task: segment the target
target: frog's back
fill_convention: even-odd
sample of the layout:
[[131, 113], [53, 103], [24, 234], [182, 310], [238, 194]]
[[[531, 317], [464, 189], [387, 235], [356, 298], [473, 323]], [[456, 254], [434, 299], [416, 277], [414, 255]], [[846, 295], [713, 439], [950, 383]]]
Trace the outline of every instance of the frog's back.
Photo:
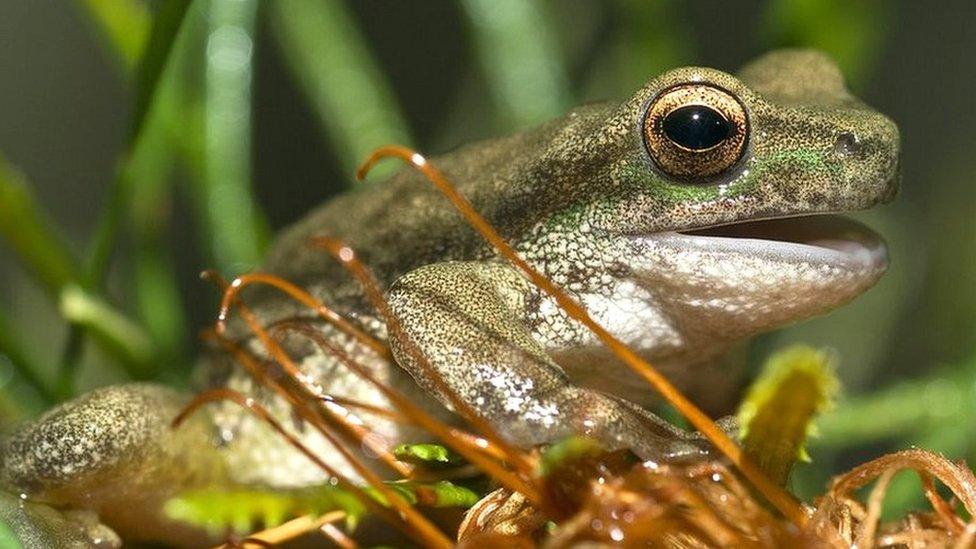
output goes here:
[[[322, 205], [280, 234], [270, 251], [263, 269], [305, 286], [315, 286], [324, 281], [341, 286], [347, 278], [325, 252], [309, 246], [309, 239], [319, 234], [336, 237], [351, 245], [386, 286], [399, 276], [419, 266], [440, 261], [477, 259], [489, 253], [481, 238], [471, 229], [443, 196], [417, 172], [405, 167], [383, 182], [367, 183]], [[612, 105], [595, 104], [582, 107], [567, 116], [521, 133], [466, 145], [450, 153], [432, 158], [433, 164], [504, 234], [511, 235], [524, 228], [511, 221], [533, 219], [519, 213], [529, 208], [540, 208], [542, 186], [532, 184], [546, 177], [540, 162], [568, 128], [588, 118], [597, 119]]]

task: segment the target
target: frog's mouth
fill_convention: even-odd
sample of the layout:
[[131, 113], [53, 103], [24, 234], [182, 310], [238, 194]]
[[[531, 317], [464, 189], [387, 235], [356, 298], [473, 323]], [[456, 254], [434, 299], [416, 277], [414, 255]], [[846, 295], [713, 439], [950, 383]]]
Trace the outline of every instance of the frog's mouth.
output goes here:
[[835, 215], [814, 215], [744, 222], [679, 232], [679, 234], [694, 241], [694, 248], [739, 253], [775, 260], [794, 262], [798, 261], [844, 268], [881, 272], [886, 268], [888, 258], [886, 245], [879, 235], [862, 224], [851, 219]]

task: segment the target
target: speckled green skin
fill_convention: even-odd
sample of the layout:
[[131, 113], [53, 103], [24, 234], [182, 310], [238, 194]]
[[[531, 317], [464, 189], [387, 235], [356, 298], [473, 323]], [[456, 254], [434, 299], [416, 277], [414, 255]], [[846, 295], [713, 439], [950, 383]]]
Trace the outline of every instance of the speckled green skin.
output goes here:
[[[432, 161], [531, 263], [579, 299], [601, 323], [656, 364], [706, 406], [719, 409], [732, 377], [723, 357], [743, 338], [830, 310], [869, 288], [884, 271], [883, 246], [867, 235], [857, 253], [742, 239], [698, 237], [677, 232], [743, 221], [862, 209], [890, 199], [895, 194], [899, 152], [897, 129], [892, 122], [849, 95], [835, 65], [817, 52], [783, 51], [764, 56], [734, 76], [707, 68], [679, 68], [653, 79], [623, 103], [583, 106], [552, 122], [520, 134], [467, 146]], [[652, 400], [650, 390], [605, 352], [592, 337], [490, 250], [445, 200], [413, 171], [402, 171], [386, 182], [365, 187], [326, 203], [280, 236], [263, 269], [296, 282], [382, 339], [388, 334], [350, 278], [323, 253], [309, 248], [308, 238], [322, 233], [341, 238], [354, 247], [387, 288], [390, 302], [406, 333], [390, 341], [399, 367], [388, 365], [322, 323], [319, 328], [386, 381], [436, 410], [433, 384], [404, 351], [406, 338], [419, 347], [452, 388], [514, 442], [530, 446], [573, 432], [585, 432], [611, 446], [629, 446], [648, 459], [667, 459], [699, 453], [702, 444], [658, 420], [641, 406]], [[659, 172], [648, 159], [639, 128], [646, 103], [660, 91], [677, 83], [706, 81], [733, 93], [749, 110], [750, 131], [747, 154], [736, 167], [712, 181], [678, 181]], [[222, 467], [237, 481], [290, 486], [322, 481], [322, 474], [260, 423], [231, 405], [217, 406], [207, 418], [221, 440]], [[64, 470], [72, 456], [48, 458], [61, 474], [51, 476], [30, 458], [38, 444], [64, 445], [64, 438], [50, 436], [50, 417], [25, 426], [3, 450], [0, 478], [10, 489], [62, 495], [61, 504], [93, 505], [76, 481], [80, 473]], [[388, 406], [382, 395], [297, 338], [287, 347], [325, 391]], [[100, 460], [86, 459], [85, 474], [111, 474], [138, 449], [128, 444], [130, 425], [120, 422], [106, 426], [109, 445]], [[285, 420], [289, 410], [219, 355], [210, 361], [210, 381], [257, 395]], [[297, 315], [315, 320], [312, 314], [272, 290], [258, 290], [245, 296], [265, 322]], [[371, 417], [363, 419], [390, 441], [421, 436]], [[299, 426], [304, 441], [323, 455], [331, 455], [327, 442]], [[173, 458], [159, 447], [142, 461], [165, 469]], [[71, 424], [72, 436], [89, 437], [81, 426]], [[209, 448], [213, 439], [200, 439], [194, 447]], [[92, 424], [100, 420], [89, 396]]]

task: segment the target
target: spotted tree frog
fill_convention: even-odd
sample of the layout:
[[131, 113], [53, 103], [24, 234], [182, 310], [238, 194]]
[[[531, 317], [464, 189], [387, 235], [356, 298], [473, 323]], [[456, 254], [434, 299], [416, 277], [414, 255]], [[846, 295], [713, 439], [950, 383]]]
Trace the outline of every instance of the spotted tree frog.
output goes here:
[[[677, 68], [653, 78], [623, 102], [586, 105], [529, 131], [469, 145], [432, 160], [526, 260], [583, 304], [593, 318], [659, 368], [704, 407], [717, 412], [726, 407], [738, 373], [727, 356], [750, 336], [832, 310], [870, 288], [886, 270], [884, 241], [863, 226], [829, 214], [868, 208], [891, 199], [897, 190], [899, 135], [895, 124], [848, 93], [838, 67], [821, 53], [779, 50], [748, 64], [736, 75], [702, 67]], [[677, 459], [704, 451], [701, 442], [650, 414], [654, 393], [590, 334], [487, 245], [443, 198], [415, 172], [402, 171], [383, 183], [363, 187], [322, 205], [279, 236], [262, 269], [296, 283], [393, 347], [393, 366], [277, 291], [259, 290], [245, 296], [263, 322], [302, 316], [387, 383], [436, 409], [445, 396], [404, 348], [415, 344], [450, 387], [513, 443], [527, 447], [582, 432], [611, 447], [628, 447], [647, 460]], [[173, 432], [167, 425], [186, 397], [154, 385], [126, 385], [98, 390], [59, 407], [24, 426], [3, 443], [0, 478], [8, 491], [61, 507], [93, 509], [123, 536], [170, 540], [184, 535], [158, 513], [161, 502], [180, 489], [218, 480], [288, 487], [324, 482], [323, 474], [261, 422], [230, 404], [213, 407], [188, 428]], [[308, 246], [314, 235], [336, 236], [352, 246], [385, 286], [390, 305], [404, 331], [392, 338], [356, 282], [322, 251]], [[390, 407], [381, 393], [303, 340], [286, 345], [301, 367], [325, 392]], [[231, 365], [227, 356], [216, 352], [206, 359], [209, 382], [257, 396], [287, 423], [289, 408]], [[391, 442], [422, 436], [377, 417], [367, 417], [379, 436]], [[336, 455], [327, 441], [292, 421], [302, 440], [321, 456]], [[260, 346], [238, 329], [236, 336], [260, 353]]]

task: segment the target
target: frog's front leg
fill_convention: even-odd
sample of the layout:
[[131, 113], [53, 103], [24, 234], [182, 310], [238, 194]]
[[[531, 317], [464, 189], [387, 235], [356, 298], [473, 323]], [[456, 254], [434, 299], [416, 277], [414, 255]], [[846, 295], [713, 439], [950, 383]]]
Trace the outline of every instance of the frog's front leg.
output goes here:
[[448, 262], [424, 266], [400, 278], [389, 290], [391, 310], [402, 326], [404, 333], [390, 333], [395, 358], [423, 387], [449, 405], [425, 365], [419, 364], [407, 347], [414, 344], [448, 387], [513, 443], [526, 446], [549, 442], [575, 433], [593, 437], [609, 448], [630, 448], [644, 459], [667, 460], [702, 455], [705, 451], [702, 441], [668, 424], [642, 408], [608, 394], [576, 386], [527, 329], [523, 320], [534, 289], [529, 282], [507, 264], [488, 262]]

